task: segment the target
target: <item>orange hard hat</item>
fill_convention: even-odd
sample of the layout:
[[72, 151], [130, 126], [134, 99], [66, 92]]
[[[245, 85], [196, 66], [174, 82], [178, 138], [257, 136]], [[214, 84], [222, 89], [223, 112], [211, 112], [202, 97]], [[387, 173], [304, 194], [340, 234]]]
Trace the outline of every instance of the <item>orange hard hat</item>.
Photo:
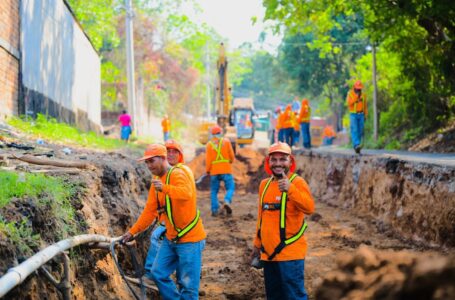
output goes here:
[[301, 103], [302, 103], [302, 105], [310, 103], [309, 102], [309, 100], [305, 98], [304, 98]]
[[354, 84], [354, 86], [353, 84], [354, 89], [363, 89], [363, 85], [361, 81], [359, 80], [357, 80]]
[[222, 132], [222, 128], [220, 126], [216, 125], [212, 127], [211, 130], [211, 134], [214, 135], [221, 134]]
[[148, 145], [144, 153], [144, 156], [141, 158], [137, 160], [139, 161], [143, 161], [157, 156], [166, 157], [167, 157], [167, 150], [165, 146], [160, 144], [150, 144], [152, 145]]
[[180, 144], [174, 140], [172, 139], [170, 139], [166, 141], [165, 144], [166, 149], [174, 149], [178, 151], [179, 151], [180, 154], [178, 162], [180, 163], [184, 163], [184, 161], [183, 150]]
[[286, 143], [280, 142], [278, 142], [273, 144], [269, 147], [268, 154], [265, 161], [265, 165], [264, 167], [267, 174], [271, 175], [273, 174], [269, 164], [269, 159], [272, 153], [281, 153], [285, 154], [290, 155], [291, 161], [290, 172], [294, 172], [296, 167], [295, 159], [292, 155], [292, 151], [290, 146]]
[[292, 108], [291, 104], [289, 104], [287, 105], [285, 110], [289, 110], [288, 111], [292, 109]]

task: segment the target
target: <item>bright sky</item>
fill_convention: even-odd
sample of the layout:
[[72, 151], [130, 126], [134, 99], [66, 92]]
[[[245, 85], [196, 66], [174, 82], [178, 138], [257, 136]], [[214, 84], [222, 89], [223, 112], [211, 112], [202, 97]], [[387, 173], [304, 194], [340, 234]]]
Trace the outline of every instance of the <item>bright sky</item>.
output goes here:
[[[230, 48], [235, 48], [246, 42], [251, 42], [256, 49], [259, 49], [261, 46], [258, 42], [260, 34], [266, 28], [262, 20], [265, 10], [262, 4], [262, 0], [195, 0], [201, 7], [203, 11], [197, 15], [194, 12], [191, 8], [184, 8], [186, 14], [196, 23], [206, 23], [217, 31], [221, 36], [225, 37], [229, 40], [228, 44]], [[267, 35], [263, 48], [270, 51], [274, 52], [279, 44], [281, 39], [280, 37], [272, 35], [271, 31], [266, 31]], [[257, 22], [253, 25], [251, 19], [253, 17], [257, 17]]]

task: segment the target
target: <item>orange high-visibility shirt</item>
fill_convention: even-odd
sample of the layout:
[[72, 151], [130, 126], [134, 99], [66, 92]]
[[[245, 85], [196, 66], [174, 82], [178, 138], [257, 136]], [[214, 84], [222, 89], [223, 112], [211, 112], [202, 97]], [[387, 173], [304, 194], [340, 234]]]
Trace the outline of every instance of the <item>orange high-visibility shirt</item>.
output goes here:
[[[235, 159], [235, 155], [231, 143], [228, 138], [224, 138], [218, 139], [219, 138], [214, 138], [206, 144], [206, 172], [210, 172], [210, 175], [227, 174], [232, 174], [232, 164]], [[220, 157], [217, 158], [218, 154], [217, 150], [219, 145], [219, 142], [221, 142], [221, 146]]]
[[290, 108], [286, 108], [285, 112], [282, 115], [282, 128], [292, 128], [294, 127], [295, 117], [294, 113]]
[[[297, 233], [300, 229], [304, 221], [304, 214], [312, 214], [316, 208], [308, 185], [304, 179], [298, 176], [290, 183], [286, 209], [286, 238], [289, 238]], [[268, 255], [271, 255], [280, 242], [280, 210], [262, 210], [260, 198], [262, 194], [268, 179], [266, 179], [261, 182], [259, 189], [258, 214], [258, 220], [255, 233], [254, 246], [258, 248], [264, 247], [265, 253], [261, 253], [261, 259], [268, 261]], [[287, 261], [291, 260], [304, 259], [307, 251], [307, 243], [304, 235], [296, 241], [288, 245], [279, 253], [274, 257], [272, 261]], [[282, 193], [279, 190], [277, 181], [273, 180], [270, 184], [264, 196], [263, 203], [271, 204], [280, 203]], [[257, 234], [262, 217], [260, 237]], [[293, 174], [287, 174], [289, 178]]]
[[163, 133], [164, 132], [169, 132], [170, 130], [170, 125], [171, 127], [170, 120], [168, 118], [164, 118], [161, 123]]
[[367, 108], [366, 94], [362, 93], [360, 99], [359, 97], [352, 88], [348, 93], [347, 96], [347, 102], [348, 108], [351, 113], [364, 113], [364, 114], [366, 118], [368, 113]]
[[[161, 207], [165, 207], [165, 194], [170, 196], [172, 208], [172, 214], [176, 228], [184, 229], [195, 218], [197, 209], [196, 196], [196, 189], [194, 180], [191, 180], [184, 170], [175, 167], [170, 176], [170, 183], [165, 185], [167, 173], [160, 178], [163, 184], [163, 192], [157, 192], [152, 184], [150, 188], [146, 205], [139, 218], [129, 231], [132, 235], [145, 230], [151, 224], [158, 214], [157, 210], [159, 201]], [[196, 226], [180, 239], [179, 242], [197, 242], [205, 239], [206, 235], [201, 219], [199, 219]], [[163, 214], [162, 218], [166, 227], [166, 236], [168, 240], [174, 239], [178, 234], [170, 222], [167, 215]]]
[[298, 120], [299, 120], [299, 123], [308, 123], [310, 122], [311, 114], [311, 107], [307, 104], [301, 106], [300, 112]]
[[332, 126], [326, 126], [324, 129], [323, 133], [323, 137], [329, 137], [327, 138], [333, 137], [337, 136], [336, 135]]
[[277, 117], [275, 129], [278, 130], [282, 129], [283, 123], [283, 116], [284, 112], [280, 112]]

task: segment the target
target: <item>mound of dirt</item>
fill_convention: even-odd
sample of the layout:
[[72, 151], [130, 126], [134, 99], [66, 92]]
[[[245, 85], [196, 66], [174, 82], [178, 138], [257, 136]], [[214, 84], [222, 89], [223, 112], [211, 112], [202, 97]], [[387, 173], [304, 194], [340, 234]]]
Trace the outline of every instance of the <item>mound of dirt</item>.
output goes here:
[[[257, 193], [260, 181], [268, 176], [263, 169], [264, 160], [265, 158], [264, 151], [257, 151], [250, 148], [237, 149], [236, 158], [233, 164], [233, 174], [236, 185], [236, 191], [240, 191], [252, 193]], [[205, 149], [199, 149], [196, 156], [188, 165], [192, 170], [196, 179], [196, 180], [206, 173], [205, 168]], [[205, 176], [197, 185], [199, 190], [210, 190], [210, 180], [209, 176]]]
[[407, 251], [393, 252], [387, 252], [374, 250], [362, 244], [355, 253], [342, 256], [338, 260], [336, 269], [326, 275], [316, 293], [316, 299], [321, 300], [344, 299], [342, 300], [367, 299], [455, 299], [455, 256], [444, 257], [439, 254], [417, 253]]
[[455, 121], [445, 128], [437, 130], [436, 132], [430, 134], [411, 146], [408, 150], [411, 151], [423, 152], [444, 153], [455, 153]]

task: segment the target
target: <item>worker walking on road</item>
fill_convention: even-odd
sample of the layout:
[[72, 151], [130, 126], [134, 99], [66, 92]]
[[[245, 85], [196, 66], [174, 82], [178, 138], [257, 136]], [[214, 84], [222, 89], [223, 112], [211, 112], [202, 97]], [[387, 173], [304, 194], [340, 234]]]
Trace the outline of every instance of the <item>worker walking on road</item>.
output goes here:
[[[151, 235], [151, 242], [148, 251], [145, 264], [145, 275], [148, 279], [152, 279], [152, 269], [156, 256], [164, 238], [166, 230], [164, 218], [164, 214], [161, 214], [157, 227], [154, 230]], [[177, 166], [182, 169], [192, 182], [194, 182], [194, 176], [191, 170], [188, 166], [184, 165], [184, 159], [183, 150], [179, 143], [171, 139], [165, 142], [165, 146], [167, 150], [167, 160], [171, 166]], [[193, 191], [196, 193], [196, 190]]]
[[163, 133], [163, 138], [165, 143], [170, 137], [170, 134], [171, 124], [168, 116], [169, 115], [165, 114], [161, 122], [162, 129]]
[[129, 138], [132, 132], [131, 123], [131, 117], [127, 112], [126, 110], [123, 110], [121, 115], [119, 116], [118, 120], [121, 124], [121, 139], [128, 143], [129, 139]]
[[286, 143], [277, 143], [270, 146], [265, 162], [265, 171], [272, 176], [262, 181], [259, 188], [258, 218], [252, 254], [253, 266], [260, 267], [258, 257], [264, 269], [264, 277], [267, 300], [290, 299], [308, 299], [304, 286], [304, 267], [307, 244], [304, 235], [307, 225], [304, 219], [304, 215], [314, 213], [315, 205], [309, 187], [305, 180], [293, 172], [296, 166], [294, 158], [291, 154], [291, 149]]
[[[200, 217], [200, 213], [196, 206], [195, 184], [181, 167], [177, 166], [171, 167], [167, 160], [167, 150], [165, 146], [158, 144], [153, 144], [148, 146], [140, 161], [145, 161], [149, 170], [159, 179], [152, 179], [152, 184], [150, 188], [146, 205], [139, 218], [129, 231], [122, 236], [122, 241], [126, 242], [132, 239], [133, 235], [144, 230], [157, 218], [164, 220], [166, 233], [151, 270], [152, 279], [156, 282], [162, 299], [198, 299], [198, 293], [200, 281], [202, 256], [206, 235]], [[179, 289], [170, 276], [176, 269]]]
[[306, 98], [302, 100], [302, 104], [300, 110], [299, 117], [299, 121], [301, 129], [302, 134], [303, 146], [304, 148], [309, 149], [311, 148], [311, 139], [310, 128], [311, 108], [308, 99], [306, 99]]
[[228, 215], [232, 215], [232, 210], [231, 206], [235, 188], [234, 179], [232, 173], [232, 163], [234, 162], [235, 158], [234, 152], [230, 140], [222, 137], [222, 129], [218, 125], [211, 128], [211, 133], [213, 137], [206, 146], [206, 173], [210, 176], [211, 198], [211, 208], [212, 216], [217, 216], [219, 212], [218, 192], [219, 190], [221, 181], [224, 181], [226, 192], [223, 207]]
[[366, 119], [368, 113], [367, 108], [366, 95], [362, 93], [363, 85], [359, 79], [354, 84], [352, 89], [348, 92], [347, 97], [347, 103], [350, 114], [350, 126], [352, 142], [355, 152], [359, 155], [361, 150], [363, 141], [362, 142], [364, 127], [364, 123]]

